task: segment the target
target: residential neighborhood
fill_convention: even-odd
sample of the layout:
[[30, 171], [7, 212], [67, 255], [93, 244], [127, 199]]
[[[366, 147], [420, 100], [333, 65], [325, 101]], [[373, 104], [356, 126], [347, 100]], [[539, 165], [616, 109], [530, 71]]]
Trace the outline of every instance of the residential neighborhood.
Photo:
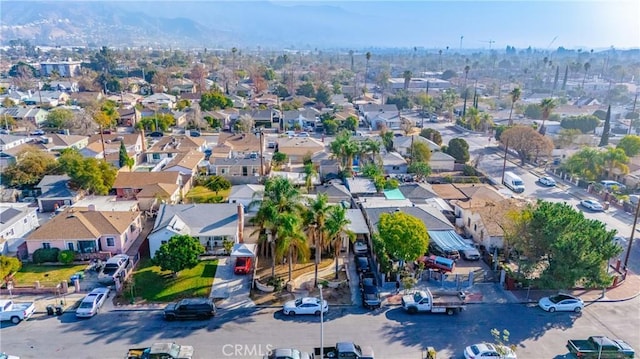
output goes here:
[[[0, 41], [0, 225], [2, 356], [46, 357], [45, 333], [65, 333], [51, 358], [120, 357], [129, 351], [128, 358], [183, 358], [169, 348], [200, 357], [275, 358], [348, 357], [377, 358], [581, 357], [591, 349], [576, 344], [580, 336], [631, 359], [640, 343], [637, 327], [640, 263], [637, 223], [640, 211], [640, 72], [637, 49], [551, 47], [491, 47], [495, 40], [479, 41], [489, 48], [465, 46], [461, 35], [458, 46], [435, 48], [288, 49], [275, 51], [265, 47], [95, 46], [46, 46], [23, 40]], [[77, 354], [93, 348], [105, 356]]]

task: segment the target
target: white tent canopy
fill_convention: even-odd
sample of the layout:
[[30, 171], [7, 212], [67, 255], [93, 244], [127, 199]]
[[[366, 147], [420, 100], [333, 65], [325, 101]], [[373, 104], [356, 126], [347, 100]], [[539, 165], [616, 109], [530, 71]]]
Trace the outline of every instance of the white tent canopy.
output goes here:
[[235, 257], [255, 257], [255, 254], [257, 246], [256, 244], [238, 243], [233, 246], [230, 256]]

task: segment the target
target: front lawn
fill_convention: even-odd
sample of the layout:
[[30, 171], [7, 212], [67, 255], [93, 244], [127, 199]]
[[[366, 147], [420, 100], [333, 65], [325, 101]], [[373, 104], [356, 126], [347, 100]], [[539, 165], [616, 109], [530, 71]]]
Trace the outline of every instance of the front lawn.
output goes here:
[[151, 260], [142, 261], [134, 273], [135, 293], [136, 297], [140, 298], [148, 302], [168, 302], [187, 297], [208, 297], [210, 293], [217, 267], [217, 260], [211, 260], [201, 261], [196, 267], [179, 272], [178, 277], [174, 279], [170, 271], [161, 271], [159, 266], [154, 266]]
[[222, 203], [227, 201], [230, 193], [230, 189], [225, 190], [221, 190], [216, 193], [203, 186], [195, 186], [185, 196], [188, 202], [193, 203]]
[[71, 276], [77, 272], [82, 272], [87, 266], [86, 264], [74, 265], [44, 265], [29, 263], [23, 263], [22, 269], [14, 275], [14, 282], [18, 285], [34, 285], [35, 281], [40, 281], [41, 284], [50, 283], [57, 284], [63, 281], [69, 281]]

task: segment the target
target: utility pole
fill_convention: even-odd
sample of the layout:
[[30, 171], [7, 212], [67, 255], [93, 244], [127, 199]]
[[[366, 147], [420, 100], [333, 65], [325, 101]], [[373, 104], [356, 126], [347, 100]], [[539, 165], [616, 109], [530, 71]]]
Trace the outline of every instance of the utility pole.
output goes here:
[[264, 136], [263, 132], [263, 128], [261, 128], [260, 131], [260, 172], [260, 176], [263, 177], [264, 175], [263, 156], [263, 149], [264, 145], [263, 136]]
[[[638, 98], [639, 91], [637, 91], [635, 95], [635, 97], [632, 112], [632, 117], [635, 116], [636, 106]], [[634, 118], [631, 118], [630, 121], [628, 134], [630, 135], [632, 130], [632, 126], [634, 121]]]
[[462, 50], [462, 44], [464, 36], [460, 36], [460, 53]]
[[636, 208], [633, 225], [632, 226], [632, 230], [628, 243], [627, 250], [623, 264], [623, 267], [625, 271], [625, 277], [628, 270], [627, 267], [634, 239], [634, 235], [635, 233], [638, 220], [638, 217], [640, 213], [640, 201], [638, 201]]

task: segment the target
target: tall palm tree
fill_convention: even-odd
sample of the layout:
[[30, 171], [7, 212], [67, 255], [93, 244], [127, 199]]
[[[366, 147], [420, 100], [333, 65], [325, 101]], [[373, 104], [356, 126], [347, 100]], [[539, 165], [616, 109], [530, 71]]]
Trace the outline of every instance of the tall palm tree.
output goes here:
[[593, 181], [601, 177], [604, 166], [603, 156], [598, 148], [586, 147], [575, 154], [568, 159], [566, 164], [567, 168], [570, 172], [578, 174], [588, 180]]
[[441, 48], [439, 51], [439, 58], [440, 68], [441, 72], [443, 70], [442, 59], [442, 52], [443, 52]]
[[604, 167], [607, 172], [607, 176], [612, 177], [614, 169], [617, 169], [620, 173], [624, 175], [629, 173], [629, 168], [627, 164], [630, 161], [623, 149], [619, 148], [608, 147], [606, 151], [602, 155], [603, 157]]
[[307, 163], [304, 165], [305, 181], [305, 185], [307, 192], [307, 193], [311, 193], [311, 191], [313, 188], [313, 179], [317, 174], [317, 172], [313, 163]]
[[342, 168], [350, 174], [352, 169], [353, 159], [358, 151], [358, 144], [353, 140], [349, 131], [343, 131], [337, 135], [335, 140], [330, 144], [330, 150], [333, 155], [341, 159]]
[[297, 214], [284, 212], [278, 215], [279, 224], [279, 239], [276, 245], [276, 254], [279, 259], [281, 259], [286, 256], [288, 264], [288, 281], [292, 281], [292, 266], [294, 259], [298, 262], [305, 262], [309, 256], [309, 247], [305, 236], [301, 226], [301, 219]]
[[406, 70], [403, 72], [404, 84], [404, 90], [407, 91], [409, 87], [410, 82], [413, 74], [412, 73], [410, 70]]
[[365, 56], [366, 58], [366, 68], [365, 73], [364, 86], [366, 89], [366, 83], [368, 76], [369, 63], [371, 56], [372, 56], [370, 52], [367, 52]]
[[353, 240], [355, 236], [352, 232], [347, 229], [350, 221], [346, 216], [346, 211], [344, 207], [340, 206], [333, 206], [329, 212], [328, 216], [326, 219], [326, 228], [328, 240], [329, 240], [334, 251], [335, 261], [335, 278], [338, 279], [338, 272], [339, 268], [337, 260], [342, 246], [342, 239], [344, 234], [348, 235]]
[[515, 103], [520, 99], [521, 95], [521, 91], [519, 87], [515, 87], [510, 93], [512, 102], [509, 116], [509, 120], [508, 125], [511, 126], [513, 125], [512, 114], [514, 107]]
[[376, 160], [381, 150], [381, 143], [377, 141], [370, 138], [366, 138], [361, 144], [361, 147], [369, 162], [376, 163]]
[[321, 259], [322, 250], [326, 247], [325, 225], [327, 216], [332, 206], [328, 202], [328, 196], [323, 193], [318, 195], [316, 199], [308, 201], [308, 207], [305, 216], [305, 224], [313, 239], [315, 250], [315, 259], [314, 286], [316, 286], [318, 281], [318, 269]]
[[586, 62], [584, 65], [584, 72], [585, 72], [582, 83], [581, 88], [584, 92], [584, 86], [586, 79], [587, 76], [591, 66], [589, 62]]
[[539, 130], [540, 134], [544, 134], [546, 130], [545, 130], [544, 126], [546, 121], [550, 116], [553, 110], [556, 106], [556, 102], [551, 98], [546, 98], [541, 101], [540, 105], [542, 112], [542, 124]]
[[470, 66], [468, 65], [467, 64], [464, 68], [465, 76], [465, 80], [464, 85], [465, 93], [466, 91], [467, 84], [468, 74], [470, 70]]

